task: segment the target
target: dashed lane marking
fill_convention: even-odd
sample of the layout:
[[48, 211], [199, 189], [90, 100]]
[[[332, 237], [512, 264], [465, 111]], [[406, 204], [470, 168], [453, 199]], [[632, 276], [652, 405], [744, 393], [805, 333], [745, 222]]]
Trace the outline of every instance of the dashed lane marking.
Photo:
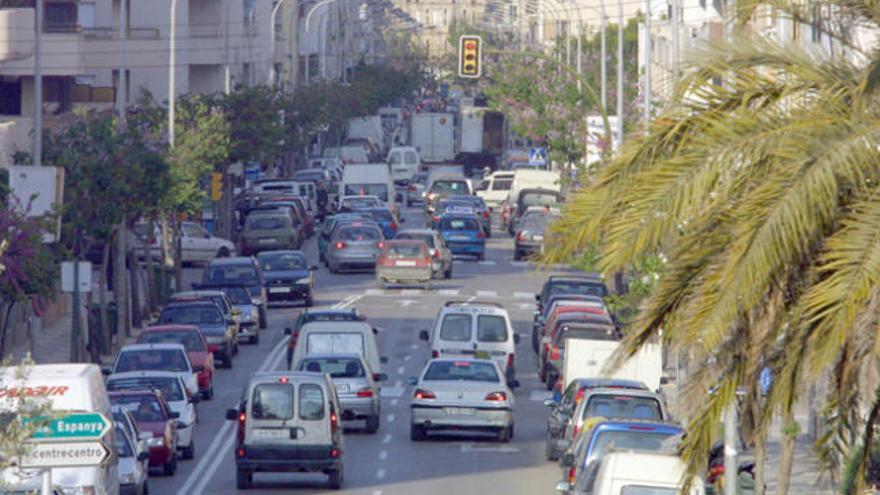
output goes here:
[[403, 366], [399, 366], [397, 370], [398, 374], [403, 374], [405, 370], [405, 367]]
[[387, 422], [389, 423], [393, 423], [395, 420], [395, 415], [393, 414], [389, 414], [386, 419]]
[[461, 453], [496, 453], [511, 454], [520, 452], [519, 448], [508, 446], [475, 445], [470, 443], [465, 443], [461, 445]]
[[497, 297], [497, 291], [483, 291], [478, 290], [476, 293], [477, 297], [493, 298]]
[[416, 344], [412, 344], [410, 348], [414, 350], [419, 349], [420, 346]]
[[409, 361], [413, 358], [412, 357], [411, 355], [408, 355], [404, 356], [403, 360], [405, 361]]
[[398, 405], [398, 399], [392, 399], [390, 403], [391, 406], [393, 407]]
[[380, 395], [384, 398], [397, 398], [402, 397], [404, 391], [403, 387], [396, 386], [398, 387], [382, 387]]
[[380, 289], [367, 289], [364, 294], [368, 296], [380, 296], [385, 294], [385, 291], [384, 291]]
[[402, 296], [414, 296], [421, 295], [425, 294], [426, 291], [419, 289], [404, 289], [400, 292]]
[[532, 299], [534, 298], [534, 294], [527, 292], [514, 292], [514, 298], [523, 299]]
[[388, 456], [388, 452], [383, 450], [383, 451], [380, 452], [379, 457], [380, 460], [386, 460]]
[[485, 260], [481, 261], [478, 261], [478, 264], [483, 265], [495, 265], [496, 263], [496, 261], [492, 260]]
[[390, 434], [386, 434], [383, 439], [382, 443], [385, 444], [390, 444], [390, 443], [392, 439], [392, 435]]
[[529, 265], [529, 262], [525, 261], [510, 261], [510, 265], [520, 267]]
[[460, 290], [454, 289], [442, 289], [437, 292], [439, 296], [457, 296], [460, 292]]
[[376, 475], [377, 479], [384, 479], [386, 474], [386, 471], [383, 469], [378, 469]]

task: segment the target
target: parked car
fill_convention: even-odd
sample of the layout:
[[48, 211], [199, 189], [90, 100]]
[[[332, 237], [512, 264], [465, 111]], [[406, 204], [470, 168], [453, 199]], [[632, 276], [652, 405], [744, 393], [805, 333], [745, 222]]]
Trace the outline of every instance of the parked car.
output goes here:
[[518, 228], [518, 224], [522, 216], [532, 207], [537, 207], [537, 211], [544, 210], [552, 213], [552, 209], [562, 203], [562, 194], [558, 190], [538, 188], [527, 188], [519, 191], [513, 204], [506, 204], [502, 214], [502, 221], [507, 227], [508, 231], [511, 236], [515, 235]]
[[237, 328], [234, 323], [223, 316], [216, 304], [210, 301], [195, 301], [191, 302], [173, 303], [163, 308], [159, 315], [157, 323], [161, 325], [196, 325], [204, 335], [208, 345], [208, 351], [212, 353], [215, 359], [220, 360], [225, 368], [232, 368], [232, 357], [238, 352], [238, 337], [236, 332]]
[[262, 269], [267, 286], [266, 288], [269, 301], [277, 300], [292, 301], [302, 300], [307, 308], [314, 305], [313, 291], [314, 283], [313, 272], [317, 267], [308, 265], [305, 254], [301, 251], [265, 251], [256, 256]]
[[481, 261], [485, 259], [486, 237], [478, 218], [472, 215], [463, 215], [452, 214], [442, 217], [438, 223], [437, 229], [441, 235], [444, 241], [454, 255], [467, 255], [472, 256]]
[[[213, 236], [202, 226], [195, 222], [183, 221], [181, 225], [180, 233], [181, 237], [181, 258], [183, 263], [198, 263], [209, 262], [216, 257], [226, 257], [235, 255], [236, 251], [233, 243], [229, 240]], [[143, 244], [148, 243], [150, 255], [156, 260], [162, 260], [162, 233], [158, 224], [142, 222], [135, 225], [132, 229], [134, 235], [129, 238], [133, 241], [131, 247], [140, 258], [143, 254]], [[170, 237], [166, 240], [168, 249], [174, 249]]]
[[579, 336], [596, 340], [619, 340], [620, 336], [606, 312], [597, 308], [573, 308], [577, 311], [558, 315], [544, 326], [544, 333], [541, 342], [541, 349], [538, 355], [539, 379], [547, 384], [547, 390], [551, 390], [561, 373], [561, 367], [564, 356], [565, 338]]
[[341, 408], [341, 418], [346, 421], [364, 420], [367, 433], [375, 433], [380, 428], [381, 403], [379, 382], [388, 378], [383, 374], [377, 374], [376, 379], [362, 355], [358, 354], [345, 353], [341, 354], [307, 354], [295, 367], [300, 371], [315, 372], [329, 374], [336, 389]]
[[432, 261], [433, 273], [433, 278], [437, 279], [442, 278], [448, 279], [452, 277], [453, 271], [453, 255], [440, 235], [436, 230], [426, 229], [409, 229], [399, 232], [396, 238], [398, 240], [417, 240], [425, 242], [428, 247]]
[[[699, 476], [692, 476], [687, 492], [683, 492], [685, 485], [683, 481], [688, 478], [686, 464], [675, 453], [659, 452], [660, 453], [631, 451], [629, 452], [610, 452], [604, 456], [602, 460], [596, 462], [596, 474], [591, 485], [585, 480], [585, 493], [594, 493], [598, 495], [627, 495], [634, 492], [653, 494], [671, 494], [704, 495], [706, 491], [703, 481]], [[561, 491], [571, 490], [570, 485], [562, 484], [556, 488]], [[579, 488], [579, 483], [576, 483], [575, 489]]]
[[370, 370], [374, 375], [374, 380], [378, 381], [382, 368], [382, 363], [387, 362], [387, 357], [380, 357], [376, 329], [364, 320], [352, 321], [324, 321], [311, 321], [303, 325], [299, 332], [297, 345], [294, 349], [292, 360], [294, 364], [300, 362], [306, 355], [319, 354], [356, 353], [364, 357]]
[[264, 278], [260, 266], [253, 257], [232, 257], [234, 258], [216, 259], [203, 271], [201, 285], [206, 286], [242, 286], [246, 287], [253, 303], [257, 307], [259, 314], [259, 328], [264, 329], [267, 325], [267, 297]]
[[343, 269], [367, 268], [374, 269], [379, 252], [383, 249], [385, 244], [381, 229], [374, 223], [355, 222], [350, 224], [342, 225], [331, 234], [330, 246], [325, 255], [330, 273], [336, 273]]
[[137, 344], [160, 343], [177, 343], [183, 345], [197, 375], [199, 391], [203, 398], [209, 400], [213, 397], [214, 390], [213, 385], [214, 359], [204, 335], [196, 325], [162, 325], [149, 327], [142, 331], [137, 340]]
[[237, 423], [235, 452], [237, 489], [247, 489], [252, 486], [255, 472], [327, 472], [330, 487], [340, 489], [343, 484], [343, 471], [344, 443], [342, 430], [339, 424], [341, 408], [335, 388], [327, 375], [318, 373], [295, 372], [254, 373], [247, 385], [237, 407], [227, 410], [226, 418]]
[[383, 289], [389, 284], [417, 284], [422, 286], [424, 290], [430, 290], [433, 276], [433, 263], [427, 246], [423, 241], [413, 240], [392, 240], [386, 242], [378, 257], [376, 264], [376, 281], [379, 288]]
[[150, 454], [146, 451], [139, 451], [136, 446], [139, 440], [132, 437], [124, 425], [114, 423], [114, 437], [116, 452], [119, 460], [118, 471], [120, 495], [146, 495], [148, 491], [148, 465]]
[[114, 374], [137, 371], [166, 371], [175, 373], [180, 376], [190, 393], [197, 394], [198, 388], [197, 375], [194, 370], [183, 345], [174, 343], [163, 343], [159, 344], [132, 344], [123, 346], [117, 354], [117, 358], [110, 374]]
[[195, 443], [194, 432], [197, 415], [195, 405], [199, 400], [199, 396], [190, 394], [185, 384], [178, 374], [172, 372], [158, 371], [137, 371], [133, 372], [117, 373], [110, 376], [107, 381], [107, 391], [140, 390], [159, 390], [171, 411], [177, 414], [178, 423], [176, 425], [178, 440], [177, 446], [183, 459], [193, 459], [195, 454]]
[[139, 429], [147, 434], [146, 443], [149, 449], [149, 466], [161, 468], [165, 476], [172, 476], [176, 472], [178, 463], [178, 414], [172, 411], [163, 397], [161, 391], [149, 389], [129, 390], [108, 393], [112, 405], [131, 411], [135, 418]]
[[365, 321], [365, 317], [358, 312], [356, 308], [347, 308], [344, 309], [306, 310], [300, 313], [292, 327], [285, 328], [285, 334], [290, 336], [288, 343], [287, 356], [287, 365], [289, 370], [293, 369], [292, 357], [298, 341], [300, 330], [308, 322], [327, 321], [345, 322], [352, 321]]
[[571, 276], [563, 275], [561, 276], [551, 276], [547, 278], [543, 285], [540, 293], [535, 296], [538, 305], [537, 309], [539, 312], [543, 311], [545, 304], [550, 297], [558, 294], [567, 295], [580, 295], [595, 296], [603, 299], [609, 295], [609, 291], [604, 281], [598, 276]]
[[217, 289], [211, 289], [201, 288], [197, 290], [176, 292], [167, 300], [167, 304], [178, 303], [182, 303], [198, 301], [210, 301], [215, 303], [226, 321], [234, 323], [236, 335], [240, 330], [240, 314], [224, 291]]
[[513, 389], [520, 385], [516, 380], [505, 380], [504, 374], [493, 360], [456, 357], [452, 358], [434, 358], [427, 363], [418, 378], [411, 378], [409, 383], [415, 387], [411, 403], [411, 441], [424, 441], [428, 432], [441, 430], [466, 430], [495, 432], [501, 442], [509, 442], [514, 435], [514, 398]]
[[368, 195], [347, 195], [340, 198], [340, 205], [338, 211], [342, 213], [365, 211], [377, 208], [381, 208], [386, 205], [376, 196]]
[[[535, 352], [539, 352], [539, 345], [544, 336], [544, 329], [546, 321], [553, 313], [553, 312], [558, 305], [570, 306], [590, 307], [608, 312], [603, 298], [597, 296], [585, 295], [554, 294], [548, 298], [546, 304], [538, 304], [543, 307], [541, 311], [535, 311], [533, 317], [532, 345]], [[611, 315], [613, 322], [614, 317]]]
[[264, 250], [299, 249], [301, 236], [298, 231], [302, 227], [298, 224], [294, 224], [291, 216], [285, 213], [270, 211], [254, 211], [248, 215], [241, 237], [241, 252], [245, 255], [255, 254]]

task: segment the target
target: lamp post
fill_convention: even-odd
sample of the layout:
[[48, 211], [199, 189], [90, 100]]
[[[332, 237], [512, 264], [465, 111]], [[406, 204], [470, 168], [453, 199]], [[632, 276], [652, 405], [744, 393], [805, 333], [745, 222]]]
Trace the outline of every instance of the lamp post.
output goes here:
[[270, 39], [271, 47], [269, 51], [271, 59], [270, 61], [269, 68], [268, 85], [275, 85], [276, 73], [275, 67], [276, 47], [276, 18], [277, 14], [284, 2], [284, 0], [278, 0], [271, 13], [270, 20]]
[[623, 0], [618, 0], [618, 20], [619, 24], [618, 31], [617, 64], [617, 96], [616, 100], [617, 112], [617, 127], [618, 145], [622, 147], [624, 134], [624, 57], [624, 38], [625, 30], [624, 17]]
[[36, 0], [35, 7], [35, 49], [34, 60], [35, 64], [34, 71], [34, 124], [33, 153], [32, 162], [34, 166], [42, 166], [42, 95], [42, 47], [43, 19], [44, 9], [43, 0]]
[[169, 145], [173, 148], [175, 139], [176, 82], [176, 28], [177, 30], [176, 20], [177, 0], [171, 0], [170, 15], [169, 57], [169, 85], [168, 98], [169, 102], [168, 123], [168, 137]]
[[645, 0], [646, 13], [645, 22], [645, 38], [644, 42], [645, 62], [645, 77], [643, 118], [646, 130], [650, 127], [652, 91], [651, 83], [652, 69], [652, 26], [651, 20], [652, 16], [651, 6], [651, 0]]

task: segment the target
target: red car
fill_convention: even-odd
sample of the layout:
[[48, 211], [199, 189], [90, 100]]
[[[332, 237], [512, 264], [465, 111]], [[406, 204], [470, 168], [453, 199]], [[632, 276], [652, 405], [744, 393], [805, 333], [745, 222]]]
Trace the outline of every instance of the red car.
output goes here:
[[139, 430], [153, 435], [145, 440], [149, 450], [149, 467], [161, 467], [165, 476], [172, 476], [177, 471], [177, 420], [179, 414], [171, 411], [167, 403], [160, 392], [156, 390], [132, 390], [130, 391], [117, 391], [109, 392], [110, 402], [114, 408], [118, 407], [129, 411], [133, 414]]
[[146, 328], [138, 337], [137, 343], [178, 343], [183, 345], [197, 375], [199, 391], [203, 398], [207, 400], [213, 397], [213, 385], [214, 359], [213, 355], [209, 350], [208, 344], [199, 327], [192, 325], [160, 325]]

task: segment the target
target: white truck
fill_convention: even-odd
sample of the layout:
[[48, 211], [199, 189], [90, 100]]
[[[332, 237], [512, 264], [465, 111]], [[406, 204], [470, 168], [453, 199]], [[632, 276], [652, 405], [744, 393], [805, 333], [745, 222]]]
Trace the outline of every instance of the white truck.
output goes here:
[[417, 149], [423, 163], [440, 163], [454, 160], [455, 155], [454, 144], [454, 115], [443, 113], [422, 113], [413, 115], [411, 119], [411, 145]]
[[459, 114], [458, 153], [483, 153], [483, 115], [479, 108], [472, 107], [462, 107]]
[[620, 345], [620, 341], [594, 340], [575, 338], [566, 340], [566, 350], [564, 357], [562, 382], [564, 390], [573, 379], [580, 378], [611, 378], [635, 380], [644, 383], [651, 391], [659, 391], [662, 372], [662, 354], [660, 344], [650, 343], [643, 346], [640, 351], [629, 359], [613, 373], [606, 373], [606, 369], [611, 357]]

